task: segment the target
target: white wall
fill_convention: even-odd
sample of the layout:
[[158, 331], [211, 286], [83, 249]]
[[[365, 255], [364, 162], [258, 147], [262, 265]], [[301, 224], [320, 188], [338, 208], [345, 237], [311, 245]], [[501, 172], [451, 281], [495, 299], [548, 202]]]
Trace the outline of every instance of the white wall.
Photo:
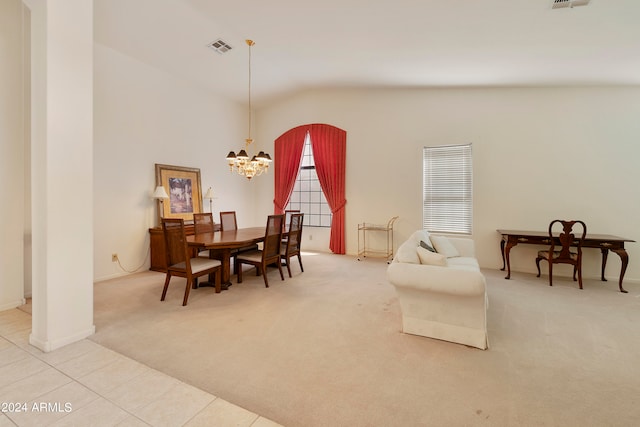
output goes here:
[[[149, 228], [156, 225], [156, 208], [151, 196], [155, 186], [155, 163], [200, 168], [203, 192], [211, 185], [217, 198], [213, 200], [214, 219], [218, 219], [220, 210], [237, 210], [239, 227], [263, 225], [263, 220], [255, 223], [253, 197], [255, 184], [237, 175], [231, 175], [225, 161], [226, 154], [231, 150], [238, 151], [245, 144], [247, 111], [245, 106], [229, 101], [100, 44], [96, 43], [94, 67], [94, 197], [95, 243], [94, 248], [95, 280], [101, 280], [126, 274], [117, 264], [111, 262], [111, 253], [117, 253], [126, 270], [149, 269]], [[203, 200], [204, 211], [209, 211], [209, 203]]]
[[[392, 216], [401, 215], [395, 226], [396, 246], [421, 225], [422, 146], [473, 142], [474, 176], [474, 236], [480, 264], [488, 269], [501, 267], [498, 228], [545, 230], [552, 219], [583, 219], [592, 233], [614, 234], [640, 241], [640, 200], [636, 187], [640, 179], [638, 160], [640, 156], [640, 87], [595, 87], [591, 88], [517, 88], [389, 90], [328, 90], [303, 93], [258, 111], [258, 139], [271, 142], [288, 129], [306, 123], [327, 123], [347, 130], [346, 239], [348, 255], [357, 253], [357, 224], [363, 222], [383, 223]], [[512, 270], [535, 272], [535, 246], [520, 245], [512, 251]], [[630, 261], [625, 280], [640, 280], [640, 250], [637, 243], [628, 243]], [[272, 212], [273, 176], [269, 181], [262, 181], [257, 208]], [[583, 269], [587, 277], [599, 277], [600, 252], [588, 249]], [[605, 275], [616, 280], [621, 263], [615, 254], [610, 254]], [[314, 235], [313, 243], [305, 238], [303, 246], [309, 248], [321, 243]]]
[[23, 303], [25, 294], [24, 283], [24, 260], [23, 256], [25, 213], [24, 170], [25, 156], [25, 119], [24, 108], [25, 102], [23, 92], [25, 85], [25, 60], [23, 56], [25, 41], [23, 30], [23, 6], [21, 0], [2, 0], [0, 4], [0, 77], [0, 151], [0, 182], [2, 182], [2, 209], [0, 209], [0, 259], [0, 310], [13, 308]]

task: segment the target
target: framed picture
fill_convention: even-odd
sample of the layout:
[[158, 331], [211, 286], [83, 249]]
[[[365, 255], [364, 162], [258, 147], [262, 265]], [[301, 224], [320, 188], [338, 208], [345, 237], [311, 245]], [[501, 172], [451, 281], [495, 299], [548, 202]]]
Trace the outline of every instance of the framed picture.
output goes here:
[[181, 218], [187, 221], [193, 221], [193, 213], [198, 213], [202, 212], [202, 203], [201, 180], [200, 169], [160, 164], [155, 164], [156, 180], [156, 185], [162, 185], [170, 198], [163, 203], [158, 205], [159, 215], [165, 218]]

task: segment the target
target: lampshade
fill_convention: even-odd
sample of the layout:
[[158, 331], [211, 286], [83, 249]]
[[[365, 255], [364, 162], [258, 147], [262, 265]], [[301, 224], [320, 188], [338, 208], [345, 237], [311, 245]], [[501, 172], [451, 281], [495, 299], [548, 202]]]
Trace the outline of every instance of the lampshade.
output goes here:
[[168, 199], [169, 197], [164, 187], [162, 186], [157, 186], [154, 192], [152, 197], [155, 199]]
[[209, 199], [210, 200], [214, 198], [213, 191], [212, 192], [212, 187], [209, 187], [205, 195], [204, 196], [205, 199]]

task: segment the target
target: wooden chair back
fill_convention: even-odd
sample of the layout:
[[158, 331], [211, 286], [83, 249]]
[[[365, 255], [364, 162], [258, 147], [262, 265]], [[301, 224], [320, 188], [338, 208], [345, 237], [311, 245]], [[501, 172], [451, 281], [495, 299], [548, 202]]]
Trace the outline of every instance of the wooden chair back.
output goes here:
[[[553, 265], [562, 263], [573, 265], [573, 281], [577, 280], [579, 284], [579, 288], [583, 290], [582, 277], [582, 247], [587, 231], [586, 225], [583, 221], [577, 220], [570, 221], [562, 220], [554, 220], [550, 223], [548, 231], [550, 243], [549, 250], [540, 250], [536, 259], [536, 264], [538, 272], [537, 277], [541, 276], [540, 261], [547, 260], [549, 264], [549, 285], [553, 286]], [[574, 230], [575, 225], [578, 225], [579, 233], [577, 238]], [[558, 233], [556, 232], [560, 224], [563, 230]], [[576, 247], [576, 252], [572, 252], [571, 247]]]
[[[568, 221], [564, 220], [553, 220], [549, 226], [549, 234], [551, 242], [550, 252], [554, 254], [553, 259], [553, 263], [561, 263], [576, 264], [577, 260], [570, 250], [572, 246], [576, 247], [577, 257], [581, 259], [582, 245], [586, 236], [587, 228], [584, 222], [579, 220]], [[559, 223], [563, 226], [558, 238], [560, 245], [558, 248], [554, 238], [554, 231]], [[581, 232], [577, 238], [573, 231], [576, 224], [580, 224]]]
[[184, 271], [186, 271], [189, 266], [189, 256], [183, 219], [179, 218], [163, 218], [162, 221], [163, 232], [164, 232], [167, 266], [169, 268], [178, 264], [184, 263]]
[[194, 223], [194, 233], [197, 234], [206, 233], [210, 233], [214, 232], [214, 223], [212, 213], [193, 213]]
[[285, 255], [288, 257], [293, 255], [297, 255], [300, 251], [302, 231], [303, 220], [304, 214], [300, 213], [292, 214], [290, 219], [288, 236], [285, 240], [286, 242], [286, 246]]
[[291, 218], [293, 214], [299, 213], [302, 211], [298, 210], [285, 210], [285, 216], [283, 224], [283, 231], [285, 232], [288, 230], [285, 228], [289, 225], [290, 225]]
[[304, 272], [301, 257], [300, 249], [301, 245], [302, 230], [304, 214], [300, 213], [292, 214], [290, 221], [289, 228], [286, 238], [284, 238], [281, 249], [281, 258], [285, 263], [288, 271], [289, 277], [292, 277], [290, 261], [292, 257], [297, 256], [300, 266], [302, 272]]
[[236, 211], [226, 211], [224, 212], [220, 212], [220, 222], [222, 231], [237, 230]]
[[268, 216], [267, 224], [265, 233], [265, 237], [263, 245], [262, 254], [263, 264], [267, 265], [273, 262], [279, 262], [280, 258], [280, 248], [282, 237], [282, 228], [284, 219], [284, 215], [272, 215]]

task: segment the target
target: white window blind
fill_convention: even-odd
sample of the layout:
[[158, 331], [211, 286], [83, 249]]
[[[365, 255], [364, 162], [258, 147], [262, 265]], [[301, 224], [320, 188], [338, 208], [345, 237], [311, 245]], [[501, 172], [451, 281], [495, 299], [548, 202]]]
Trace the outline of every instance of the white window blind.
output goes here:
[[431, 232], [438, 232], [472, 234], [472, 151], [471, 144], [446, 146], [424, 147], [423, 152], [423, 228]]

